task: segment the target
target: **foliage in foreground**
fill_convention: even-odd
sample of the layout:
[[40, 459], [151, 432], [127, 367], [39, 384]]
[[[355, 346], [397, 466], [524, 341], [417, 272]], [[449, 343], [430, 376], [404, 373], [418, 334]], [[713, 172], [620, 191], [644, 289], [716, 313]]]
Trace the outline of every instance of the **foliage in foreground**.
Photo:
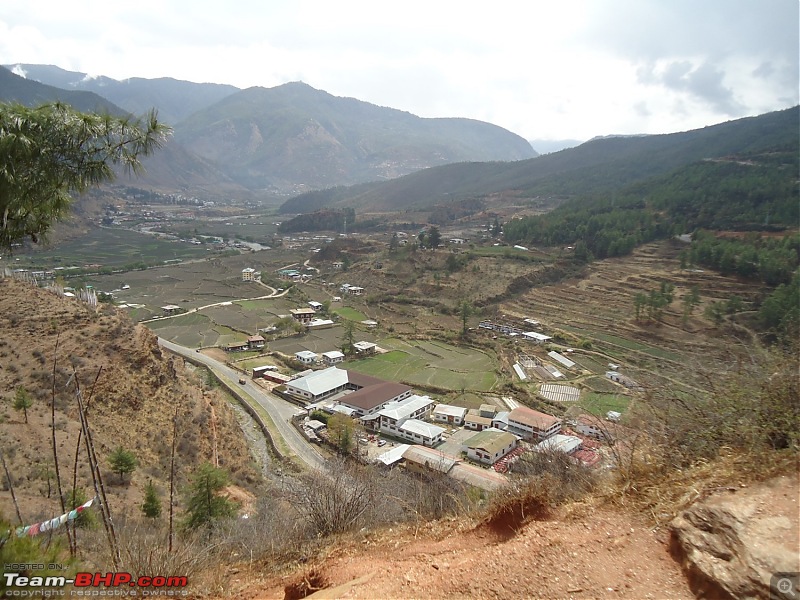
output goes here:
[[234, 517], [237, 509], [237, 505], [221, 495], [222, 490], [228, 485], [228, 475], [222, 470], [208, 463], [202, 463], [193, 476], [187, 493], [186, 506], [186, 516], [183, 525], [186, 530], [192, 530], [204, 527], [210, 527], [215, 521]]
[[134, 172], [142, 170], [139, 157], [148, 155], [162, 145], [170, 129], [158, 121], [154, 110], [141, 120], [125, 117], [82, 113], [64, 104], [48, 104], [33, 109], [14, 103], [0, 105], [0, 249], [7, 250], [27, 237], [36, 242], [45, 235], [53, 223], [66, 215], [72, 200], [69, 194], [83, 191], [94, 185], [113, 180], [115, 165]]
[[[21, 566], [33, 564], [47, 564], [68, 563], [59, 538], [55, 538], [52, 544], [46, 536], [34, 537], [16, 537], [13, 532], [14, 527], [0, 516], [0, 564]], [[25, 568], [4, 568], [4, 573], [16, 573], [26, 576], [34, 576], [63, 575], [64, 571], [49, 569], [33, 571]], [[5, 577], [0, 582], [0, 596], [7, 590]]]
[[708, 393], [682, 393], [672, 389], [656, 390], [637, 403], [631, 421], [638, 433], [615, 448], [620, 495], [660, 521], [668, 520], [708, 490], [745, 481], [759, 481], [796, 468], [800, 445], [800, 375], [795, 351], [751, 349], [751, 360], [725, 371], [722, 367], [710, 377]]

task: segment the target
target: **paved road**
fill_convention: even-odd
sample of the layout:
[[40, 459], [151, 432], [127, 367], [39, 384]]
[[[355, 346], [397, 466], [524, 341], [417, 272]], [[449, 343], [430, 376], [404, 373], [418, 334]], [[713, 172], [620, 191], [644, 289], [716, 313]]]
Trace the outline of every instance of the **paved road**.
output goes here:
[[291, 403], [266, 392], [247, 378], [247, 384], [237, 385], [241, 373], [214, 359], [195, 350], [178, 345], [158, 337], [159, 344], [166, 349], [174, 353], [202, 362], [217, 374], [229, 380], [247, 394], [267, 411], [281, 436], [292, 451], [311, 468], [323, 471], [327, 469], [326, 459], [300, 433], [289, 421], [293, 415], [299, 411], [299, 407]]

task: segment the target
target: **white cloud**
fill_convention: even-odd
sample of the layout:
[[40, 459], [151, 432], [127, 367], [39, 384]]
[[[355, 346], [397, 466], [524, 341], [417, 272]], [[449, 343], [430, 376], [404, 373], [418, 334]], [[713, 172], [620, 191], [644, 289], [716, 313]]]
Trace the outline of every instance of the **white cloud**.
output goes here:
[[490, 121], [529, 138], [585, 138], [614, 133], [655, 133], [690, 129], [744, 115], [779, 109], [798, 102], [798, 3], [794, 0], [768, 0], [766, 4], [743, 0], [570, 0], [550, 3], [521, 0], [490, 4], [469, 0], [408, 1], [402, 4], [345, 0], [288, 2], [245, 0], [227, 4], [207, 1], [141, 0], [133, 5], [86, 0], [69, 3], [42, 0], [35, 3], [4, 3], [0, 8], [0, 63], [50, 63], [66, 69], [117, 78], [169, 76], [193, 81], [269, 87], [297, 79], [336, 95], [348, 96], [426, 116], [460, 116]]

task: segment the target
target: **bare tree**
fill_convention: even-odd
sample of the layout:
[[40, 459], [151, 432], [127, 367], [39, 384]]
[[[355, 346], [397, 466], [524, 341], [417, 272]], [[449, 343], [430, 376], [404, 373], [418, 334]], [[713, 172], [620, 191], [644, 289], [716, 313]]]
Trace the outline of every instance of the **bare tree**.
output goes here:
[[314, 528], [318, 534], [323, 536], [347, 531], [356, 527], [367, 510], [371, 507], [377, 491], [376, 480], [367, 469], [345, 459], [338, 459], [332, 463], [326, 474], [315, 472], [303, 475], [288, 484], [287, 491], [293, 506], [303, 515]]

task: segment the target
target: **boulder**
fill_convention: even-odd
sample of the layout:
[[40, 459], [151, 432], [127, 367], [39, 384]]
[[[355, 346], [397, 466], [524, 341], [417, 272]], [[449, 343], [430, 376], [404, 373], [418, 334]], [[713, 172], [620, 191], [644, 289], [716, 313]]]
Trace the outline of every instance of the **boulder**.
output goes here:
[[[798, 502], [798, 479], [796, 475], [789, 477], [779, 477], [764, 483], [742, 488], [729, 488], [695, 504], [675, 518], [670, 525], [670, 548], [673, 555], [682, 565], [694, 593], [701, 598], [783, 598], [773, 575], [780, 573], [797, 574], [800, 570], [800, 520]], [[790, 575], [793, 585], [797, 583], [797, 575]], [[800, 592], [795, 588], [788, 591], [796, 594]]]

